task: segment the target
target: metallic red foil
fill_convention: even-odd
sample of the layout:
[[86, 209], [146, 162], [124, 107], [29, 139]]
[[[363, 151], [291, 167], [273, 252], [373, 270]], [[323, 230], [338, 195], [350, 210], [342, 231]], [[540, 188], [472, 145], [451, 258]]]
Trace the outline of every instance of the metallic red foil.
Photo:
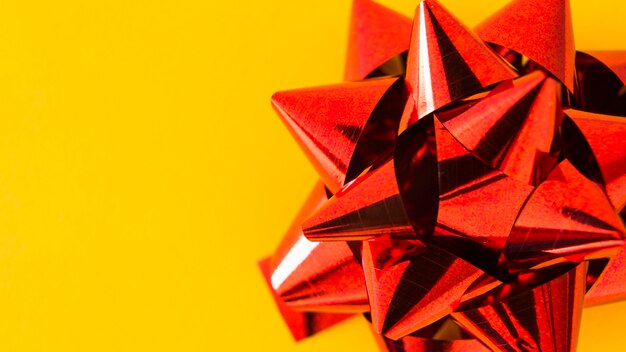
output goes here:
[[576, 262], [614, 255], [624, 243], [624, 226], [601, 188], [578, 172], [568, 161], [563, 161], [552, 171], [547, 180], [537, 187], [522, 209], [508, 238], [501, 258], [510, 271], [526, 270], [566, 261]]
[[403, 236], [411, 236], [414, 232], [404, 208], [397, 184], [393, 161], [391, 159], [380, 167], [361, 176], [337, 193], [327, 202], [310, 218], [303, 223], [303, 231], [309, 240], [363, 240], [373, 237], [386, 235]]
[[302, 233], [300, 226], [301, 221], [328, 199], [323, 185], [318, 184], [314, 189], [289, 230], [275, 254], [271, 258], [269, 266], [270, 282], [273, 290], [288, 307], [294, 310], [305, 311], [343, 313], [358, 313], [368, 311], [369, 307], [365, 282], [360, 264], [346, 242], [321, 243], [308, 241]]
[[403, 74], [405, 62], [400, 56], [408, 50], [412, 23], [411, 19], [374, 2], [369, 0], [354, 0], [352, 10], [352, 19], [350, 24], [349, 39], [345, 76], [346, 81], [361, 80], [370, 77], [378, 71], [383, 75]]
[[276, 93], [272, 98], [272, 103], [274, 107], [320, 174], [323, 181], [331, 191], [335, 192], [344, 184], [349, 165], [358, 141], [365, 125], [383, 96], [398, 79], [394, 78], [383, 78], [305, 89], [281, 92]]
[[396, 341], [379, 336], [376, 337], [381, 351], [386, 352], [486, 352], [490, 350], [480, 342], [474, 339], [442, 340], [429, 339], [409, 336]]
[[513, 0], [506, 6], [477, 26], [476, 31], [483, 40], [522, 54], [549, 71], [557, 78], [573, 93], [575, 86], [575, 51], [573, 30], [570, 6], [568, 0]]
[[436, 241], [456, 255], [462, 257], [488, 272], [497, 275], [499, 258], [519, 213], [533, 189], [531, 185], [506, 175], [501, 171], [485, 164], [461, 145], [439, 121], [435, 118], [439, 179], [439, 209], [436, 230], [434, 234]]
[[435, 0], [419, 1], [414, 22], [369, 0], [354, 0], [345, 82], [328, 86], [279, 92], [272, 97], [272, 104], [323, 180], [315, 189], [275, 253], [262, 267], [281, 311], [297, 337], [304, 337], [358, 312], [367, 316], [381, 351], [575, 351], [582, 307], [626, 299], [626, 86], [626, 52], [576, 52], [568, 0], [514, 0], [472, 32]]
[[490, 350], [479, 341], [470, 337], [461, 331], [457, 324], [450, 319], [443, 319], [438, 322], [420, 331], [397, 340], [387, 338], [373, 330], [373, 334], [378, 345], [381, 351], [386, 352], [486, 352]]
[[469, 332], [494, 351], [574, 351], [580, 324], [585, 287], [586, 264], [582, 264], [567, 273], [538, 287], [505, 299], [495, 304], [458, 312], [453, 314], [454, 319]]
[[416, 11], [407, 65], [407, 84], [415, 103], [418, 119], [423, 117], [437, 109], [453, 101], [464, 97], [492, 84], [515, 77], [516, 73], [480, 39], [445, 9], [435, 1], [427, 0], [421, 2]]
[[595, 114], [571, 109], [567, 110], [567, 114], [580, 129], [589, 145], [601, 171], [606, 192], [615, 210], [623, 209], [626, 205], [626, 154], [623, 149], [626, 138], [626, 119], [618, 117]]
[[[297, 311], [287, 306], [281, 298], [277, 295], [274, 291], [272, 295], [279, 311], [294, 339], [298, 341], [313, 335], [345, 320], [353, 316], [350, 314], [342, 314], [311, 312], [303, 312]], [[271, 290], [271, 274], [269, 265], [270, 258], [262, 259], [258, 264], [268, 286]]]
[[443, 112], [435, 114], [446, 128], [463, 146], [488, 165], [501, 170], [506, 174], [523, 182], [533, 185], [539, 184], [556, 164], [560, 150], [558, 132], [563, 116], [560, 106], [558, 83], [539, 70], [513, 81], [509, 81], [499, 84], [486, 97], [457, 115]]
[[626, 51], [588, 51], [587, 54], [595, 58], [601, 62], [605, 65], [621, 80], [623, 84], [626, 84]]
[[616, 115], [623, 115], [626, 107], [626, 97], [623, 93], [622, 88], [626, 81], [626, 53], [620, 52], [577, 52], [576, 57], [576, 70], [579, 83], [577, 87], [576, 96], [578, 103], [578, 109], [601, 114]]
[[370, 301], [373, 328], [377, 333], [385, 335], [393, 339], [399, 339], [427, 326], [448, 315], [459, 305], [462, 297], [471, 285], [483, 274], [481, 270], [463, 260], [432, 245], [428, 245], [416, 240], [388, 240], [380, 239], [363, 242], [363, 263]]

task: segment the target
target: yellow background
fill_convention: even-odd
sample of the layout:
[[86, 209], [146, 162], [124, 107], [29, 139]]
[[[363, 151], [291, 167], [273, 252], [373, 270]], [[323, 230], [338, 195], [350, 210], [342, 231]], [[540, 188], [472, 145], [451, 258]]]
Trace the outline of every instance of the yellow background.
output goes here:
[[[317, 177], [269, 106], [269, 96], [276, 90], [331, 83], [342, 78], [350, 1], [214, 1], [4, 1], [0, 2], [0, 351], [288, 351], [376, 350], [364, 323], [358, 318], [297, 345], [293, 343], [256, 268], [256, 260], [272, 252]], [[619, 0], [600, 2], [572, 0], [576, 39], [579, 49], [626, 48], [625, 3]], [[626, 348], [622, 327], [626, 322], [626, 303], [586, 310], [579, 350], [616, 351]], [[468, 25], [474, 25], [506, 1], [443, 0]], [[382, 2], [409, 15], [417, 2], [412, 0], [387, 0]]]

